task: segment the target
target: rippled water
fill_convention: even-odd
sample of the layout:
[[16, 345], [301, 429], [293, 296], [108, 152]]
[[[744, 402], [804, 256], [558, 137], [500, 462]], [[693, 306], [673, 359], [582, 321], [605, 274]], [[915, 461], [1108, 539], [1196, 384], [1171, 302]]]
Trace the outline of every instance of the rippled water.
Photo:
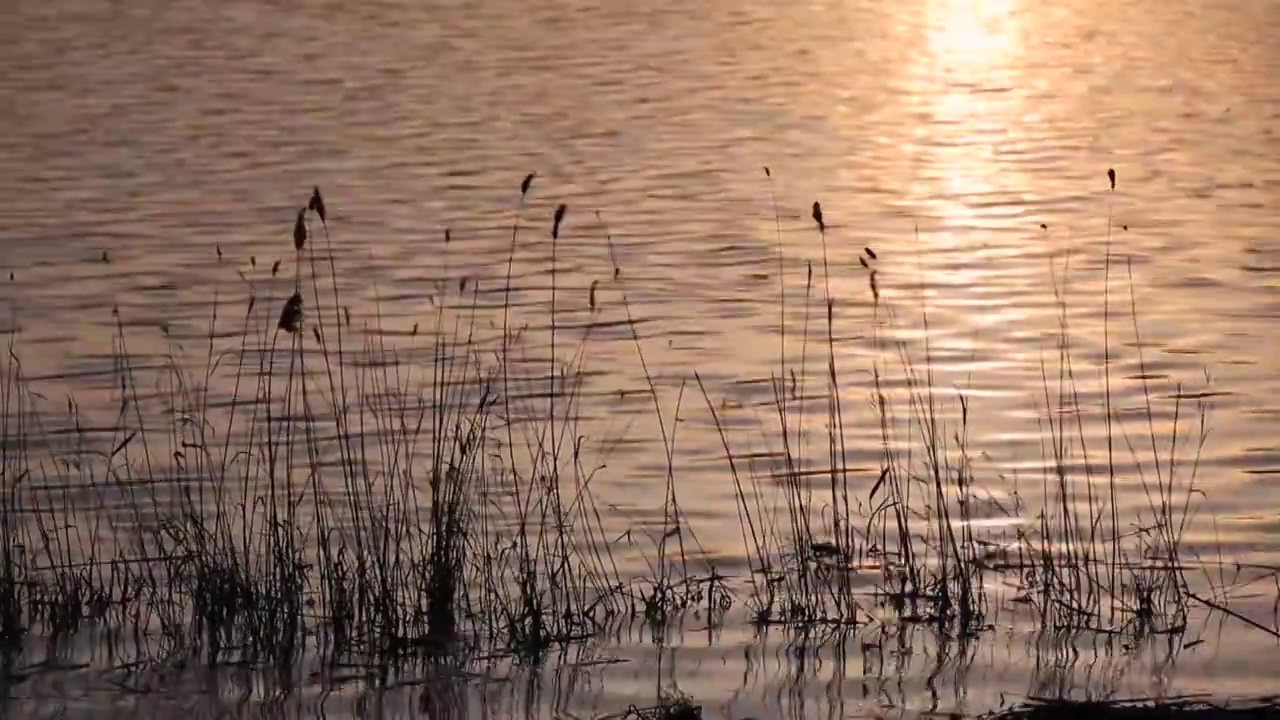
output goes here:
[[[896, 337], [919, 342], [926, 313], [937, 387], [970, 397], [970, 447], [982, 453], [980, 478], [1038, 477], [1043, 457], [1044, 360], [1052, 361], [1061, 318], [1054, 283], [1066, 294], [1075, 351], [1095, 361], [1103, 356], [1104, 253], [1109, 242], [1117, 404], [1141, 403], [1145, 374], [1163, 399], [1178, 383], [1214, 405], [1197, 483], [1207, 493], [1191, 541], [1233, 560], [1275, 563], [1280, 552], [1274, 481], [1280, 472], [1280, 365], [1273, 347], [1280, 302], [1280, 96], [1280, 5], [1271, 2], [956, 0], [689, 3], [477, 2], [104, 2], [11, 2], [0, 28], [0, 251], [2, 328], [16, 334], [24, 359], [52, 398], [73, 390], [90, 399], [110, 368], [116, 305], [138, 352], [162, 351], [161, 325], [199, 356], [212, 298], [246, 292], [235, 271], [277, 292], [266, 267], [289, 254], [292, 214], [313, 184], [325, 189], [346, 290], [358, 312], [405, 331], [451, 295], [436, 281], [465, 275], [487, 292], [500, 287], [523, 175], [537, 171], [516, 266], [518, 301], [532, 302], [549, 283], [546, 229], [557, 202], [570, 208], [558, 254], [559, 306], [568, 323], [625, 319], [606, 239], [612, 237], [649, 368], [673, 413], [679, 388], [697, 369], [750, 451], [770, 436], [768, 417], [751, 416], [751, 403], [768, 400], [779, 353], [778, 243], [785, 250], [790, 365], [801, 359], [807, 267], [817, 268], [810, 331], [822, 336], [822, 244], [808, 210], [819, 199], [825, 212], [837, 352], [851, 409], [849, 462], [875, 479], [879, 431], [866, 407], [873, 305], [860, 254], [875, 249], [882, 306], [894, 312]], [[623, 327], [604, 328], [591, 340], [584, 430], [609, 465], [595, 485], [621, 526], [652, 520], [666, 465], [649, 402], [626, 392], [646, 385], [634, 344]], [[683, 398], [677, 460], [682, 504], [709, 555], [743, 568], [741, 536], [720, 442], [691, 387]], [[692, 691], [718, 698], [735, 691], [734, 671], [704, 669], [755, 646], [744, 636], [694, 651]], [[1222, 687], [1222, 677], [1256, 689], [1257, 671], [1243, 664], [1275, 650], [1222, 651], [1191, 687]], [[1080, 380], [1090, 400], [1099, 393], [1096, 366]], [[524, 322], [546, 322], [542, 304], [520, 309]], [[989, 679], [977, 681], [988, 701], [1008, 687]], [[1084, 434], [1101, 443], [1102, 423], [1087, 416]], [[598, 311], [587, 309], [591, 281], [600, 280]], [[1138, 308], [1141, 366], [1128, 310]], [[1122, 505], [1146, 503], [1136, 491]]]

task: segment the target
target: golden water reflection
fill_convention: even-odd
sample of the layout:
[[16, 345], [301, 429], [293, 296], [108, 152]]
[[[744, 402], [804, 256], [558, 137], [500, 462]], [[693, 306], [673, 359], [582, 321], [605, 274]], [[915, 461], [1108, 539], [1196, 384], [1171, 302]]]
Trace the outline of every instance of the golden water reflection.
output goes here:
[[[848, 373], [851, 462], [875, 466], [879, 439], [866, 407], [870, 297], [858, 256], [866, 245], [879, 251], [880, 292], [902, 320], [901, 336], [917, 340], [921, 295], [927, 299], [940, 388], [966, 387], [974, 403], [973, 441], [985, 480], [1038, 472], [1043, 397], [1039, 362], [1058, 328], [1050, 270], [1073, 252], [1073, 320], [1081, 354], [1101, 357], [1100, 262], [1112, 213], [1116, 257], [1131, 258], [1151, 370], [1165, 380], [1197, 380], [1208, 365], [1221, 392], [1205, 462], [1206, 518], [1217, 517], [1228, 557], [1274, 561], [1280, 554], [1274, 517], [1280, 370], [1274, 346], [1280, 227], [1273, 203], [1280, 189], [1278, 3], [1207, 3], [1194, 0], [866, 0], [662, 2], [301, 2], [298, 7], [190, 0], [160, 14], [140, 5], [65, 1], [75, 16], [22, 2], [0, 30], [0, 90], [13, 101], [0, 149], [0, 284], [1, 333], [17, 323], [21, 350], [43, 373], [111, 372], [112, 305], [119, 303], [135, 349], [161, 357], [169, 345], [157, 330], [163, 322], [201, 359], [211, 297], [243, 299], [242, 270], [264, 298], [290, 292], [291, 277], [268, 278], [269, 259], [293, 256], [288, 234], [292, 213], [315, 184], [329, 197], [344, 288], [358, 318], [378, 313], [401, 338], [429, 315], [462, 273], [490, 289], [502, 283], [521, 177], [540, 172], [521, 219], [517, 324], [546, 325], [547, 221], [559, 201], [571, 207], [560, 254], [561, 309], [574, 320], [614, 322], [592, 338], [581, 431], [610, 464], [594, 483], [618, 532], [652, 521], [665, 459], [608, 256], [605, 235], [616, 241], [632, 313], [643, 321], [643, 345], [667, 405], [697, 369], [717, 403], [744, 409], [730, 419], [743, 449], [776, 450], [776, 419], [750, 409], [770, 401], [767, 379], [777, 370], [777, 247], [787, 251], [791, 333], [801, 329], [806, 266], [823, 267], [808, 207], [817, 198], [827, 209], [840, 368]], [[719, 439], [687, 396], [676, 462], [684, 505], [709, 551], [731, 565], [745, 558]], [[1132, 404], [1141, 398], [1130, 350], [1117, 397]], [[82, 380], [44, 388], [51, 399], [84, 387]], [[598, 311], [587, 311], [588, 287], [600, 280]], [[1110, 194], [1104, 172], [1114, 165], [1121, 177]], [[437, 240], [445, 226], [455, 239], [446, 253]]]

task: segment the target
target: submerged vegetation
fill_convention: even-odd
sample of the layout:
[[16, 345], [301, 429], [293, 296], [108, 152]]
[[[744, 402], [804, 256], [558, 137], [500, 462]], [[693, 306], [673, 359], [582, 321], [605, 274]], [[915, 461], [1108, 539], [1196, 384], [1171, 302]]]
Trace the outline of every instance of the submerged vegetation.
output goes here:
[[1280, 717], [1280, 699], [1272, 697], [1239, 702], [1221, 702], [1201, 697], [1179, 697], [1157, 700], [1144, 699], [1112, 701], [1074, 702], [1051, 699], [1032, 700], [1012, 708], [983, 716], [996, 720], [1051, 720], [1057, 718], [1072, 718], [1084, 716], [1106, 720], [1165, 720], [1170, 718], [1189, 720], [1231, 720], [1237, 718], [1247, 718], [1251, 720], [1263, 720]]
[[[1206, 562], [1190, 556], [1182, 542], [1202, 496], [1197, 481], [1209, 410], [1203, 397], [1174, 388], [1167, 408], [1149, 381], [1133, 293], [1128, 296], [1130, 347], [1113, 338], [1111, 284], [1120, 271], [1107, 250], [1103, 362], [1084, 369], [1072, 349], [1066, 282], [1072, 257], [1055, 286], [1061, 329], [1043, 364], [1043, 473], [1033, 480], [981, 477], [969, 440], [970, 410], [966, 393], [939, 388], [922, 294], [923, 346], [910, 345], [891, 330], [910, 319], [882, 300], [876, 251], [867, 247], [859, 260], [872, 310], [869, 413], [851, 407], [827, 255], [827, 222], [820, 204], [811, 208], [822, 267], [809, 267], [801, 299], [789, 295], [778, 220], [779, 361], [768, 405], [752, 409], [769, 420], [765, 453], [745, 453], [715, 389], [693, 376], [723, 448], [750, 573], [732, 579], [701, 550], [679, 500], [676, 437], [683, 385], [673, 415], [661, 402], [610, 237], [606, 236], [616, 284], [663, 450], [662, 498], [654, 527], [617, 535], [593, 482], [604, 465], [589, 458], [579, 416], [590, 344], [600, 324], [566, 320], [565, 291], [557, 285], [557, 245], [573, 220], [565, 204], [555, 209], [545, 241], [551, 264], [545, 323], [534, 329], [513, 320], [512, 283], [532, 174], [523, 181], [501, 287], [470, 277], [449, 278], [426, 323], [397, 331], [344, 303], [324, 199], [317, 188], [294, 221], [292, 263], [275, 260], [270, 283], [247, 276], [244, 299], [212, 301], [201, 361], [191, 361], [175, 337], [161, 358], [135, 351], [129, 323], [115, 310], [114, 369], [99, 406], [84, 412], [73, 398], [57, 411], [28, 373], [13, 335], [0, 373], [0, 687], [21, 681], [23, 659], [42, 648], [55, 655], [89, 628], [105, 631], [113, 662], [130, 664], [184, 660], [267, 669], [283, 685], [295, 683], [304, 661], [327, 670], [356, 668], [369, 683], [385, 683], [407, 664], [452, 665], [480, 656], [537, 665], [554, 649], [588, 641], [618, 622], [641, 618], [656, 629], [689, 611], [717, 624], [739, 600], [756, 623], [802, 633], [877, 624], [923, 625], [959, 645], [993, 628], [998, 607], [1025, 607], [1045, 634], [1093, 633], [1130, 638], [1183, 633], [1192, 604], [1233, 615]], [[1111, 393], [1114, 354], [1135, 352], [1142, 379], [1143, 406], [1121, 408]], [[878, 467], [857, 468], [849, 461], [852, 425], [863, 421], [879, 427]], [[674, 689], [630, 717], [696, 718], [702, 708]], [[1088, 412], [1106, 423], [1106, 446], [1092, 444], [1083, 427]], [[1121, 510], [1122, 483], [1137, 483], [1146, 506]], [[638, 554], [647, 574], [622, 573], [620, 553]], [[476, 308], [500, 300], [500, 321], [486, 326]], [[1102, 378], [1101, 398], [1083, 390], [1085, 374]], [[588, 314], [598, 312], [597, 280], [585, 295]], [[803, 327], [787, 329], [797, 301]]]

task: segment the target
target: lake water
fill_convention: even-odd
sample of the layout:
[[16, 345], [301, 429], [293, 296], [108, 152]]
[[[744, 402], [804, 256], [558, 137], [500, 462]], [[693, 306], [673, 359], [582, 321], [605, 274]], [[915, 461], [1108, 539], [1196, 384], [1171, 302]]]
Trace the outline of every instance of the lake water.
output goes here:
[[[767, 409], [785, 315], [788, 363], [820, 381], [825, 365], [824, 248], [809, 209], [821, 200], [850, 465], [861, 494], [875, 481], [882, 447], [870, 403], [876, 318], [893, 313], [889, 336], [919, 350], [928, 336], [936, 387], [949, 399], [964, 391], [978, 484], [1040, 477], [1045, 455], [1046, 384], [1054, 384], [1063, 292], [1085, 403], [1098, 402], [1104, 342], [1112, 345], [1115, 404], [1132, 410], [1153, 394], [1160, 426], [1172, 423], [1174, 395], [1213, 405], [1197, 471], [1198, 513], [1187, 531], [1188, 547], [1232, 563], [1280, 565], [1280, 358], [1275, 351], [1280, 307], [1280, 3], [1176, 0], [901, 0], [647, 2], [382, 0], [367, 2], [13, 0], [0, 27], [0, 322], [49, 399], [74, 391], [88, 408], [109, 388], [116, 306], [137, 353], [164, 352], [165, 332], [200, 360], [213, 296], [244, 299], [249, 281], [280, 293], [290, 280], [268, 277], [273, 260], [293, 261], [289, 228], [314, 184], [324, 189], [342, 282], [354, 312], [402, 333], [467, 296], [440, 282], [465, 277], [487, 294], [501, 289], [523, 175], [536, 171], [515, 266], [519, 323], [545, 324], [552, 208], [569, 205], [557, 252], [558, 307], [566, 327], [600, 323], [586, 346], [581, 432], [600, 472], [592, 486], [618, 531], [660, 523], [666, 460], [635, 342], [622, 323], [630, 310], [669, 425], [679, 427], [674, 464], [681, 505], [707, 556], [738, 577], [747, 569], [732, 482], [694, 370], [733, 430], [736, 451], [776, 462], [777, 428]], [[601, 667], [596, 684], [534, 705], [600, 714], [644, 703], [663, 672], [719, 716], [832, 716], [856, 709], [857, 682], [834, 684], [831, 655], [817, 669], [740, 629], [677, 637], [655, 670], [649, 639], [620, 639], [601, 652], [628, 662]], [[1173, 664], [1140, 657], [1123, 688], [1254, 693], [1266, 691], [1278, 649], [1272, 640], [1230, 620]], [[1009, 639], [988, 646], [946, 705], [977, 711], [1034, 688]], [[928, 662], [899, 659], [906, 667], [894, 704], [925, 709], [938, 682]], [[82, 677], [33, 691], [36, 697], [74, 696], [87, 715], [109, 694]], [[1244, 587], [1234, 607], [1269, 625], [1274, 582]], [[1097, 413], [1082, 413], [1080, 433], [1100, 449], [1107, 429]], [[872, 300], [863, 247], [874, 249], [880, 302]], [[1117, 504], [1143, 508], [1148, 498], [1130, 483]], [[785, 257], [785, 314], [779, 312], [778, 247]], [[1104, 276], [1110, 272], [1109, 339], [1104, 340]], [[1147, 430], [1137, 421], [1125, 430], [1137, 444]], [[811, 346], [799, 341], [808, 317]]]

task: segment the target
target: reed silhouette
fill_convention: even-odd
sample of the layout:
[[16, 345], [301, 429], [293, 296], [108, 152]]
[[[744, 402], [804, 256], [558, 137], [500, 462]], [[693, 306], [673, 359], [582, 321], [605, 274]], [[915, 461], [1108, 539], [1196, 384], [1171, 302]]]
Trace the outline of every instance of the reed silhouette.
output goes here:
[[[344, 302], [325, 201], [318, 186], [293, 220], [294, 283], [281, 293], [263, 280], [252, 255], [242, 302], [213, 298], [202, 360], [192, 365], [174, 349], [158, 371], [130, 351], [132, 326], [115, 310], [114, 421], [104, 428], [86, 423], [73, 399], [54, 413], [24, 368], [16, 334], [0, 371], [0, 672], [9, 679], [37, 636], [58, 647], [97, 624], [134, 638], [116, 650], [122, 664], [186, 657], [213, 666], [236, 663], [295, 679], [308, 654], [325, 667], [360, 666], [381, 684], [407, 664], [499, 655], [529, 665], [543, 662], [551, 650], [587, 642], [622, 617], [662, 627], [690, 610], [721, 622], [735, 602], [745, 603], [753, 623], [796, 629], [927, 625], [948, 642], [963, 643], [995, 628], [993, 585], [1014, 586], [1016, 603], [1053, 632], [1093, 632], [1129, 638], [1183, 633], [1193, 603], [1277, 636], [1275, 628], [1235, 612], [1208, 572], [1204, 592], [1187, 575], [1200, 565], [1182, 540], [1197, 510], [1199, 456], [1208, 427], [1208, 407], [1174, 388], [1172, 407], [1160, 408], [1148, 371], [1128, 265], [1131, 350], [1142, 379], [1141, 440], [1113, 397], [1113, 316], [1110, 207], [1104, 275], [1102, 394], [1106, 449], [1091, 449], [1082, 423], [1081, 362], [1072, 345], [1066, 258], [1052, 288], [1060, 315], [1055, 354], [1041, 362], [1046, 447], [1039, 508], [1005, 507], [1007, 515], [1034, 519], [991, 534], [979, 529], [975, 506], [989, 494], [970, 445], [968, 398], [939, 391], [926, 302], [903, 309], [892, 251], [867, 247], [857, 256], [868, 283], [862, 297], [836, 298], [826, 236], [845, 233], [813, 201], [808, 237], [821, 247], [821, 296], [808, 263], [803, 288], [788, 288], [788, 261], [772, 171], [765, 166], [777, 237], [779, 344], [764, 441], [779, 457], [778, 468], [761, 471], [700, 373], [691, 374], [721, 445], [749, 572], [729, 579], [702, 552], [680, 502], [675, 434], [689, 380], [678, 383], [675, 413], [663, 408], [612, 234], [597, 214], [613, 277], [590, 281], [585, 304], [591, 315], [618, 312], [636, 354], [662, 445], [661, 516], [639, 576], [624, 576], [614, 555], [631, 537], [610, 537], [578, 434], [586, 352], [596, 326], [564, 322], [565, 305], [583, 306], [581, 291], [560, 293], [561, 244], [585, 227], [557, 203], [549, 227], [550, 283], [542, 341], [550, 351], [531, 362], [524, 327], [513, 322], [513, 268], [537, 242], [520, 232], [537, 175], [521, 181], [500, 294], [487, 277], [461, 274], [440, 283], [430, 314], [398, 329]], [[871, 415], [852, 414], [837, 303], [869, 305]], [[854, 422], [872, 423], [880, 440], [877, 468], [854, 468], [849, 461]], [[651, 707], [628, 709], [635, 718], [700, 718], [702, 709], [688, 697], [668, 692]], [[1146, 507], [1122, 515], [1118, 496], [1122, 463], [1137, 467]], [[480, 340], [475, 311], [482, 293], [502, 298], [496, 339]], [[917, 312], [924, 331], [916, 346], [892, 331]], [[231, 389], [226, 399], [214, 397], [214, 379]], [[449, 230], [436, 249], [448, 263]], [[1163, 411], [1174, 419], [1164, 431], [1156, 419]]]

